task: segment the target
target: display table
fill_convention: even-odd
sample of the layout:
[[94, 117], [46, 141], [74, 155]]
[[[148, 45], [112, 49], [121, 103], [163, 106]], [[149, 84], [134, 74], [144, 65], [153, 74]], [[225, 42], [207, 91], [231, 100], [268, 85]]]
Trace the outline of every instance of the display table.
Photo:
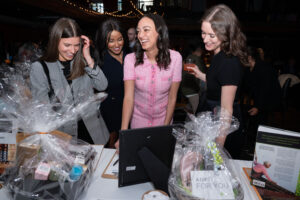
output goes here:
[[131, 186], [124, 187], [118, 188], [118, 179], [112, 179], [102, 178], [101, 176], [105, 168], [111, 159], [115, 152], [115, 150], [111, 149], [103, 149], [98, 168], [95, 172], [93, 179], [89, 188], [86, 194], [82, 196], [82, 199], [87, 200], [141, 200], [142, 195], [147, 191], [154, 188], [152, 184], [150, 183], [139, 184]]
[[[106, 179], [101, 177], [102, 173], [116, 151], [112, 149], [103, 149], [100, 159], [99, 164], [95, 172], [93, 179], [89, 188], [86, 193], [82, 195], [80, 199], [85, 200], [141, 200], [143, 194], [149, 190], [155, 189], [151, 183], [140, 184], [118, 188], [118, 179]], [[236, 168], [237, 174], [240, 179], [244, 192], [244, 200], [253, 200], [258, 199], [254, 191], [251, 187], [242, 170], [242, 167], [251, 167], [251, 161], [232, 160], [232, 165]], [[10, 199], [8, 193], [7, 189], [5, 187], [0, 190], [0, 199], [6, 200]], [[96, 150], [99, 151], [99, 146], [95, 145]]]

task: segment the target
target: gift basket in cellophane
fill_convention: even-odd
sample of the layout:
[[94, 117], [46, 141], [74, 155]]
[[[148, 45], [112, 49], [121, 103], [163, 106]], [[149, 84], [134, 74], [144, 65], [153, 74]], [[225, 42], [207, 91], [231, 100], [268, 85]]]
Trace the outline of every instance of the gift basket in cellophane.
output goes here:
[[[95, 158], [96, 152], [92, 146], [85, 142], [75, 138], [73, 138], [68, 134], [55, 130], [64, 124], [72, 120], [77, 120], [78, 114], [83, 114], [89, 104], [94, 103], [100, 103], [105, 98], [106, 94], [102, 93], [89, 98], [76, 105], [66, 105], [62, 103], [54, 105], [50, 103], [41, 102], [32, 100], [27, 81], [24, 77], [16, 73], [8, 78], [2, 79], [0, 83], [1, 91], [0, 104], [1, 102], [1, 112], [7, 119], [11, 119], [17, 121], [19, 130], [25, 135], [25, 139], [17, 144], [15, 162], [5, 170], [1, 177], [5, 187], [10, 191], [11, 199], [18, 200], [41, 199], [46, 200], [50, 199], [61, 200], [74, 200], [79, 199], [89, 185], [93, 175], [96, 162]], [[84, 98], [88, 95], [81, 94]]]
[[174, 129], [174, 134], [177, 139], [173, 160], [172, 170], [168, 182], [171, 199], [182, 200], [202, 200], [229, 199], [238, 200], [243, 199], [244, 195], [240, 182], [235, 173], [234, 168], [230, 162], [230, 154], [216, 141], [221, 140], [228, 134], [238, 129], [239, 125], [238, 120], [230, 115], [224, 110], [216, 108], [214, 112], [205, 112], [201, 113], [196, 117], [190, 114], [191, 121], [185, 123], [184, 127]]

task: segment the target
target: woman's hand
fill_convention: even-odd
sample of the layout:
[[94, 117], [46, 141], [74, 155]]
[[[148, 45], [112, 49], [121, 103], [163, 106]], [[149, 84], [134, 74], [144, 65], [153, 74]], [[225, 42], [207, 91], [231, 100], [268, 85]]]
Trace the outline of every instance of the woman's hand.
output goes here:
[[193, 75], [197, 78], [202, 80], [206, 82], [206, 75], [202, 72], [200, 70], [197, 65], [195, 65], [187, 67], [188, 71], [188, 73], [192, 74]]
[[83, 45], [82, 52], [84, 57], [86, 61], [88, 66], [91, 68], [95, 67], [94, 66], [94, 61], [91, 56], [90, 53], [90, 41], [88, 37], [84, 35], [81, 35], [81, 39], [83, 40], [83, 44], [81, 45]]

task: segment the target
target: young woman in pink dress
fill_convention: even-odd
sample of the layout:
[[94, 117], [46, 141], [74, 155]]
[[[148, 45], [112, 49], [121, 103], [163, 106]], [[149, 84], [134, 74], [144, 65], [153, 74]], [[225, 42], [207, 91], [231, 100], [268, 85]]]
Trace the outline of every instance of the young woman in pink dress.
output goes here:
[[[124, 66], [124, 84], [125, 92], [123, 106], [121, 130], [128, 129], [130, 123], [130, 128], [138, 128], [165, 125], [171, 124], [176, 101], [177, 94], [181, 79], [182, 65], [182, 58], [179, 52], [169, 49], [169, 40], [167, 27], [162, 17], [154, 14], [148, 14], [139, 20], [137, 27], [137, 34], [138, 42], [134, 53], [129, 54], [125, 57]], [[118, 148], [118, 143], [116, 145]]]

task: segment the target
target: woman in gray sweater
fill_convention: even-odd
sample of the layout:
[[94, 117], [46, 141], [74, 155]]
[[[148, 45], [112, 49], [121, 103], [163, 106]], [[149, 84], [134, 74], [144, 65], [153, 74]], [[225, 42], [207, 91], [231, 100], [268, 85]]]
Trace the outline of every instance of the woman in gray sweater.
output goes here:
[[[76, 105], [86, 100], [90, 97], [94, 95], [94, 89], [101, 91], [105, 90], [107, 86], [107, 80], [102, 71], [95, 63], [90, 54], [90, 43], [89, 38], [81, 34], [80, 28], [74, 20], [67, 18], [61, 18], [53, 25], [50, 32], [48, 45], [45, 53], [41, 60], [33, 63], [31, 67], [30, 77], [31, 85], [32, 98], [41, 102], [50, 103], [54, 99], [63, 105]], [[79, 122], [85, 129], [91, 141], [96, 144], [106, 144], [109, 137], [108, 131], [99, 111], [98, 104], [95, 102], [90, 104], [84, 113], [80, 113], [81, 120]], [[71, 120], [58, 129], [75, 137], [79, 136], [77, 135], [78, 124], [76, 120]]]

